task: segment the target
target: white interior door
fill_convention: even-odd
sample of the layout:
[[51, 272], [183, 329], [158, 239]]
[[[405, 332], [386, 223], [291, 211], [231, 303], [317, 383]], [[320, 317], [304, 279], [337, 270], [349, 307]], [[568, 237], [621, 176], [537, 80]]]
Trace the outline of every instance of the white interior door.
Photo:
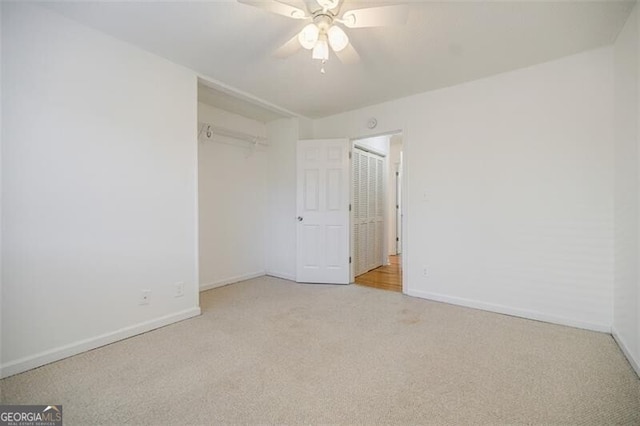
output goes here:
[[350, 280], [349, 259], [349, 197], [350, 193], [349, 164], [349, 141], [345, 139], [332, 139], [328, 140], [299, 140], [297, 147], [297, 260], [296, 282], [348, 284]]
[[354, 257], [353, 261], [354, 269], [354, 275], [357, 276], [367, 271], [368, 232], [369, 221], [368, 212], [368, 203], [369, 158], [364, 151], [357, 149], [353, 149], [353, 231]]

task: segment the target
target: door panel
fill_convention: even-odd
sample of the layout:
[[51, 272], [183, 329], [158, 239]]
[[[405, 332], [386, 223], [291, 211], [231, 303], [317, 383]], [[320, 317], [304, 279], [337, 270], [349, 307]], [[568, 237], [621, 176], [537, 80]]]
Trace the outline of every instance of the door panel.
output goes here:
[[317, 211], [318, 209], [320, 196], [319, 198], [319, 170], [304, 170], [304, 179], [303, 183], [304, 187], [303, 191], [304, 195], [304, 211]]
[[297, 282], [347, 284], [350, 280], [349, 267], [349, 143], [347, 139], [333, 139], [331, 140], [299, 140], [297, 148], [297, 213], [298, 217], [297, 238]]
[[342, 194], [340, 190], [343, 184], [343, 172], [341, 169], [337, 169], [327, 169], [327, 210], [334, 211], [338, 211], [343, 208], [344, 200], [340, 199]]
[[301, 231], [303, 235], [303, 239], [306, 243], [302, 250], [303, 256], [303, 263], [305, 268], [312, 268], [316, 269], [319, 268], [319, 256], [321, 247], [320, 242], [320, 227], [316, 225], [301, 225]]

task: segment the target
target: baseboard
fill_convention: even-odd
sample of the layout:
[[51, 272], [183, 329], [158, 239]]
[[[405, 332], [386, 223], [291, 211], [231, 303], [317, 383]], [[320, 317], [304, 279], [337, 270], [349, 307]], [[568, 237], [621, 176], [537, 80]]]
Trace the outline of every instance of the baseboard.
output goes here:
[[612, 327], [611, 334], [632, 367], [638, 376], [640, 378], [640, 360], [635, 359], [628, 347], [615, 328], [616, 327]]
[[279, 278], [291, 281], [296, 281], [295, 276], [287, 273], [283, 273], [275, 271], [267, 271], [266, 274], [267, 275], [272, 277]]
[[408, 289], [407, 295], [456, 305], [524, 318], [578, 328], [607, 333], [611, 333], [611, 325], [587, 322], [527, 310], [517, 309], [501, 305], [488, 303], [469, 299], [461, 298], [434, 293]]
[[240, 275], [209, 283], [204, 283], [200, 284], [200, 292], [224, 286], [230, 284], [251, 279], [266, 275], [265, 274], [265, 271], [260, 271], [252, 273]]
[[123, 328], [115, 331], [79, 341], [53, 349], [31, 356], [19, 359], [0, 366], [0, 377], [5, 378], [20, 373], [84, 352], [109, 344], [177, 322], [200, 315], [201, 311], [199, 307], [189, 309], [144, 322]]

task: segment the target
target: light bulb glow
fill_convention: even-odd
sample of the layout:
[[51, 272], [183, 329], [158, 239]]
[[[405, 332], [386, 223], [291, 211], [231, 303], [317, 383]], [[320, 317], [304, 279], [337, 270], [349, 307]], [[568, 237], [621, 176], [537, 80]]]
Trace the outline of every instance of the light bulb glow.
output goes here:
[[298, 40], [302, 47], [308, 50], [313, 49], [316, 44], [318, 40], [319, 34], [319, 29], [315, 24], [311, 23], [303, 28], [301, 32], [300, 32], [298, 36]]
[[313, 49], [312, 54], [312, 59], [328, 60], [329, 56], [329, 47], [327, 42], [327, 38], [325, 34], [321, 34], [318, 40]]
[[329, 28], [327, 35], [328, 35], [328, 41], [332, 49], [336, 52], [343, 50], [349, 43], [349, 39], [347, 35], [340, 27], [334, 25]]

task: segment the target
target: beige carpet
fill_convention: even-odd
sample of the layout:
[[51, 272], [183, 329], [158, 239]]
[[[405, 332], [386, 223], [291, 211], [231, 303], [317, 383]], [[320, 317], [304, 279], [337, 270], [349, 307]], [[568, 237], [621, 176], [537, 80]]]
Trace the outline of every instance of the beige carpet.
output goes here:
[[357, 286], [301, 285], [265, 276], [201, 294], [204, 315], [2, 380], [2, 403], [63, 404], [65, 424], [183, 424], [260, 423], [523, 424], [640, 424], [640, 381], [609, 335], [516, 318], [412, 298], [400, 294]]

